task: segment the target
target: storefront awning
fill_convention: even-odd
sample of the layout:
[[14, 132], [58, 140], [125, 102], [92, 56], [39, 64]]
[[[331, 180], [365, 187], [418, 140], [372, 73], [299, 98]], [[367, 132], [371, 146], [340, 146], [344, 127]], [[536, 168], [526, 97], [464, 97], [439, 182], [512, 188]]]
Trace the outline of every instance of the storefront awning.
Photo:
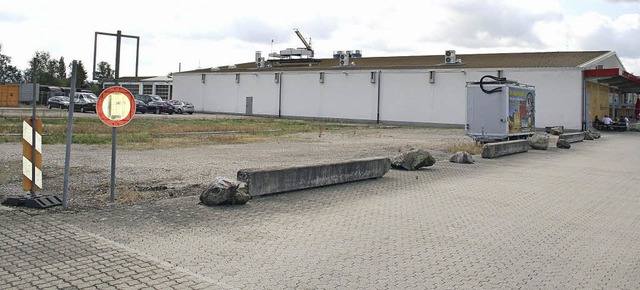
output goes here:
[[599, 69], [587, 70], [583, 71], [585, 79], [594, 80], [602, 84], [619, 89], [622, 93], [640, 93], [640, 78], [620, 69], [613, 68], [611, 69]]

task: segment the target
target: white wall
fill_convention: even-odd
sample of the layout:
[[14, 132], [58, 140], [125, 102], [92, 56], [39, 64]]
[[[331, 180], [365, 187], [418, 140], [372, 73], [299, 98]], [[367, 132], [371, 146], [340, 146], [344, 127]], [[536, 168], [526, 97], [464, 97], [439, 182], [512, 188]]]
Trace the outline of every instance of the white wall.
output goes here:
[[[282, 116], [376, 121], [378, 112], [378, 87], [380, 83], [380, 121], [395, 122], [462, 125], [466, 123], [466, 82], [477, 81], [485, 75], [497, 75], [497, 69], [442, 69], [435, 72], [435, 83], [429, 83], [429, 70], [387, 70], [382, 72], [365, 70], [325, 71], [324, 83], [319, 82], [320, 72], [283, 72], [279, 83], [274, 82], [275, 71], [248, 73], [240, 73], [240, 83], [235, 82], [236, 73], [207, 73], [205, 83], [201, 83], [201, 73], [173, 75], [174, 97], [194, 102], [197, 111], [239, 114], [245, 114], [246, 97], [253, 96], [253, 114], [278, 116], [279, 104]], [[575, 68], [543, 68], [539, 69], [504, 69], [504, 77], [536, 87], [536, 127], [562, 125], [569, 129], [580, 129], [582, 120], [582, 72]], [[375, 83], [371, 83], [371, 71], [381, 76]]]
[[299, 73], [291, 72], [284, 73], [282, 77], [282, 115], [287, 116], [330, 118], [361, 120], [376, 120], [377, 110], [377, 78], [375, 83], [371, 83], [371, 71], [355, 71], [324, 71], [324, 82], [320, 83], [320, 72]]
[[523, 70], [509, 70], [505, 71], [505, 78], [516, 80], [521, 83], [535, 86], [536, 92], [535, 115], [536, 127], [540, 128], [544, 127], [561, 125], [568, 129], [581, 129], [582, 125], [582, 100], [583, 96], [582, 85], [582, 71], [577, 69], [567, 68], [568, 69]]
[[[278, 115], [278, 98], [279, 84], [275, 82], [274, 77], [275, 73], [271, 72], [272, 73], [250, 74], [240, 74], [240, 83], [234, 83], [237, 87], [237, 93], [235, 97], [237, 98], [237, 111], [234, 113], [246, 113], [246, 97], [253, 97], [252, 113], [259, 115]], [[235, 73], [233, 82], [235, 82]]]
[[197, 112], [204, 112], [204, 102], [205, 86], [201, 82], [200, 74], [175, 74], [173, 77], [173, 95], [175, 99], [178, 99], [192, 102], [194, 105], [194, 110]]
[[381, 120], [385, 121], [419, 123], [464, 124], [466, 117], [466, 74], [461, 70], [443, 70], [435, 71], [435, 83], [429, 83], [429, 71], [421, 70], [396, 70], [392, 71], [383, 71], [381, 77], [381, 93], [380, 112]]

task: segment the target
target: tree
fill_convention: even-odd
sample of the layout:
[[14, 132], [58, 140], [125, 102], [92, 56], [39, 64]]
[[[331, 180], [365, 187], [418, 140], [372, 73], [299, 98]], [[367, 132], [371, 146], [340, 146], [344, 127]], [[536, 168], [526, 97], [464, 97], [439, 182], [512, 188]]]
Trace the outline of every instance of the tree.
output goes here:
[[11, 57], [2, 54], [2, 46], [0, 43], [0, 83], [17, 83], [22, 82], [22, 72], [14, 66], [10, 65], [11, 61]]
[[59, 64], [57, 60], [52, 60], [49, 53], [42, 51], [38, 51], [29, 63], [30, 67], [25, 71], [25, 80], [28, 82], [33, 82], [33, 72], [35, 68], [38, 83], [44, 85], [49, 85], [58, 86], [62, 83], [60, 79], [56, 76], [59, 70], [58, 67]]
[[82, 63], [82, 61], [78, 61], [77, 66], [77, 70], [76, 83], [78, 87], [83, 87], [86, 85], [87, 81], [87, 72]]
[[[86, 88], [91, 86], [87, 80], [87, 72], [82, 63], [82, 61], [77, 61], [76, 72], [76, 87], [79, 88]], [[68, 86], [69, 86], [71, 82], [71, 74], [66, 80], [67, 87]], [[69, 63], [69, 69], [72, 73], [73, 69], [73, 63]]]
[[97, 68], [96, 75], [95, 77], [102, 80], [107, 79], [114, 79], [114, 72], [111, 68], [110, 64], [104, 61], [102, 61], [98, 63]]
[[60, 61], [59, 59], [57, 66], [58, 64], [56, 76], [62, 81], [63, 81], [67, 78], [66, 69], [64, 58], [65, 57], [60, 57]]

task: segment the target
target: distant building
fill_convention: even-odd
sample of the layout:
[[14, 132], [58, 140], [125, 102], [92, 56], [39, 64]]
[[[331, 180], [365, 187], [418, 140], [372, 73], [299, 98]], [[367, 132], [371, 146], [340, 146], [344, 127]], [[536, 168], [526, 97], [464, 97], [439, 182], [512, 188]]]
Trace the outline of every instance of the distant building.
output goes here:
[[[168, 100], [172, 99], [172, 92], [173, 88], [172, 83], [172, 78], [167, 76], [156, 76], [152, 77], [123, 77], [119, 79], [119, 85], [129, 90], [133, 94], [157, 95]], [[104, 82], [103, 88], [106, 88], [114, 85], [114, 82]]]
[[439, 55], [383, 57], [362, 57], [362, 53], [352, 54], [347, 51], [337, 51], [332, 59], [301, 58], [279, 58], [266, 60], [257, 53], [255, 62], [173, 73], [173, 96], [177, 99], [192, 101], [200, 112], [257, 115], [297, 118], [310, 118], [370, 122], [437, 125], [442, 126], [464, 126], [466, 119], [466, 83], [480, 80], [486, 74], [534, 86], [536, 90], [535, 118], [537, 127], [561, 125], [568, 129], [584, 129], [596, 116], [611, 115], [630, 115], [640, 90], [640, 78], [628, 73], [614, 51], [545, 52], [527, 53], [457, 54], [451, 50]]

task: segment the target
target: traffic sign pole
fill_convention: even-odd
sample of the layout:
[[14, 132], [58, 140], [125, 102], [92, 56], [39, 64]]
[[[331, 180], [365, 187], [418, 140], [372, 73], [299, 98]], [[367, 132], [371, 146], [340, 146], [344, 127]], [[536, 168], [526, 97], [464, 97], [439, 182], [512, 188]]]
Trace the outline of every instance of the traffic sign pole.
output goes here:
[[117, 136], [117, 127], [123, 126], [130, 122], [135, 114], [136, 109], [135, 100], [131, 92], [129, 92], [126, 88], [118, 86], [114, 86], [106, 89], [99, 96], [96, 107], [96, 111], [100, 120], [105, 124], [112, 127], [112, 153], [111, 164], [110, 203], [115, 203], [115, 180], [116, 158]]
[[122, 37], [133, 38], [137, 40], [135, 76], [138, 77], [138, 63], [139, 37], [135, 36], [123, 35], [119, 29], [116, 34], [97, 32], [95, 33], [94, 46], [93, 73], [94, 80], [96, 80], [96, 66], [97, 44], [98, 35], [116, 36], [116, 54], [114, 76], [114, 87], [109, 88], [102, 92], [98, 100], [96, 111], [102, 122], [112, 127], [112, 150], [111, 171], [110, 200], [111, 204], [115, 202], [115, 170], [116, 162], [117, 128], [128, 123], [135, 113], [136, 105], [132, 94], [124, 88], [119, 86], [120, 50]]
[[116, 188], [115, 179], [116, 157], [116, 155], [117, 135], [116, 131], [118, 127], [113, 127], [112, 130], [112, 148], [111, 169], [110, 191], [110, 203], [114, 203], [115, 201], [115, 186]]

